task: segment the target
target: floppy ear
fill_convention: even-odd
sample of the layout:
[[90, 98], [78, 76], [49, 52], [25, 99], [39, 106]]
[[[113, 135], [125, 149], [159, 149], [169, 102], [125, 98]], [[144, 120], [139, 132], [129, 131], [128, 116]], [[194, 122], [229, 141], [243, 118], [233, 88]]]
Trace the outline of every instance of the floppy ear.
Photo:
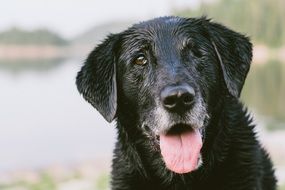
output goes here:
[[235, 97], [239, 97], [249, 69], [252, 58], [252, 45], [248, 37], [246, 37], [223, 26], [219, 24], [211, 22], [207, 19], [207, 24], [208, 34], [210, 37], [211, 42], [215, 50], [215, 52], [219, 60], [225, 84], [230, 94]]
[[116, 75], [115, 50], [115, 46], [117, 39], [117, 35], [110, 35], [106, 40], [95, 48], [89, 55], [83, 66], [77, 75], [76, 79], [76, 83], [78, 90], [89, 103], [98, 110], [105, 119], [110, 122], [115, 118], [117, 106], [117, 96]]

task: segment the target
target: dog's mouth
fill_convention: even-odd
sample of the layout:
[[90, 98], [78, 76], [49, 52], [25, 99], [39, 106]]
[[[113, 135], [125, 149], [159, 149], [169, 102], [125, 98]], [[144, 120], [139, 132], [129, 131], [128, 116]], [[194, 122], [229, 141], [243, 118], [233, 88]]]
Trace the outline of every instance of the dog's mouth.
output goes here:
[[185, 132], [190, 131], [194, 130], [193, 129], [190, 125], [181, 123], [177, 123], [179, 124], [176, 124], [171, 127], [170, 128], [166, 133], [166, 135], [178, 135]]
[[167, 168], [176, 173], [188, 173], [198, 168], [199, 165], [200, 153], [202, 146], [202, 134], [198, 129], [194, 129], [190, 126], [185, 124], [177, 124], [172, 127], [165, 133], [159, 135], [159, 142], [161, 154], [165, 163]]

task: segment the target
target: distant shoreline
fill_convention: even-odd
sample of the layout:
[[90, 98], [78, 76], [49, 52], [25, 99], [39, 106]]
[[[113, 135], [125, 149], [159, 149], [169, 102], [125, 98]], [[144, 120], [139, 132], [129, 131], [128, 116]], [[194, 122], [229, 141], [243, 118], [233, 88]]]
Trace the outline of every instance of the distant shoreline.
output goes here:
[[66, 53], [69, 47], [64, 46], [44, 45], [1, 45], [0, 43], [0, 59], [10, 60], [29, 59], [45, 59], [62, 58], [68, 55]]
[[277, 48], [269, 48], [268, 46], [260, 44], [256, 45], [254, 45], [253, 50], [253, 63], [260, 64], [266, 64], [268, 61], [273, 60], [282, 61], [280, 62], [285, 63], [285, 46]]
[[[7, 44], [0, 44], [0, 60], [16, 61], [26, 59], [30, 60], [43, 59], [69, 58], [70, 57], [85, 57], [92, 49], [96, 45], [86, 44], [81, 44], [62, 46], [46, 44], [46, 45], [31, 44], [27, 45]], [[285, 46], [278, 48], [270, 48], [267, 46], [258, 44], [254, 46], [253, 51], [253, 63], [258, 64], [264, 64], [271, 60], [277, 60], [285, 63]]]
[[87, 56], [87, 54], [91, 51], [94, 46], [95, 45], [84, 45], [86, 44], [78, 45], [61, 46], [53, 45], [48, 45], [50, 44], [42, 45], [33, 44], [29, 45], [12, 45], [0, 44], [0, 61], [3, 60], [11, 62], [15, 61], [24, 60], [29, 60], [48, 59], [52, 59], [73, 58], [79, 58]]

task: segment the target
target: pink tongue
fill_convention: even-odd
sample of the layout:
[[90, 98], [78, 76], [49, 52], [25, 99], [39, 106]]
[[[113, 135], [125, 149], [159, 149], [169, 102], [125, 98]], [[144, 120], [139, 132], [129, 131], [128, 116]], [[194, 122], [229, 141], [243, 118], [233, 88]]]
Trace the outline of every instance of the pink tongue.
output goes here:
[[160, 135], [160, 145], [161, 153], [163, 157], [165, 163], [168, 169], [172, 170], [174, 172], [182, 174], [183, 173], [187, 173], [192, 171], [195, 170], [198, 164], [198, 161], [200, 150], [202, 146], [202, 139], [200, 134], [198, 130], [194, 130], [190, 131], [184, 132], [180, 134]]

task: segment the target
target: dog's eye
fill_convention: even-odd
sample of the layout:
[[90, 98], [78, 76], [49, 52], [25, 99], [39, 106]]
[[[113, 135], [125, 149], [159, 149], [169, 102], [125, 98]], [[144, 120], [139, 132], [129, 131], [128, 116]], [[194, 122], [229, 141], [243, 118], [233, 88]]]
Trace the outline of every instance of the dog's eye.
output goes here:
[[193, 42], [189, 40], [188, 40], [184, 42], [183, 43], [183, 47], [188, 50], [190, 50], [190, 51], [195, 57], [200, 58], [202, 57], [202, 54], [199, 49], [194, 43], [195, 42]]
[[143, 55], [139, 55], [134, 61], [135, 64], [139, 65], [143, 65], [147, 64], [148, 61], [147, 60], [145, 56]]
[[200, 58], [202, 57], [202, 53], [196, 48], [192, 48], [191, 51], [195, 57]]

